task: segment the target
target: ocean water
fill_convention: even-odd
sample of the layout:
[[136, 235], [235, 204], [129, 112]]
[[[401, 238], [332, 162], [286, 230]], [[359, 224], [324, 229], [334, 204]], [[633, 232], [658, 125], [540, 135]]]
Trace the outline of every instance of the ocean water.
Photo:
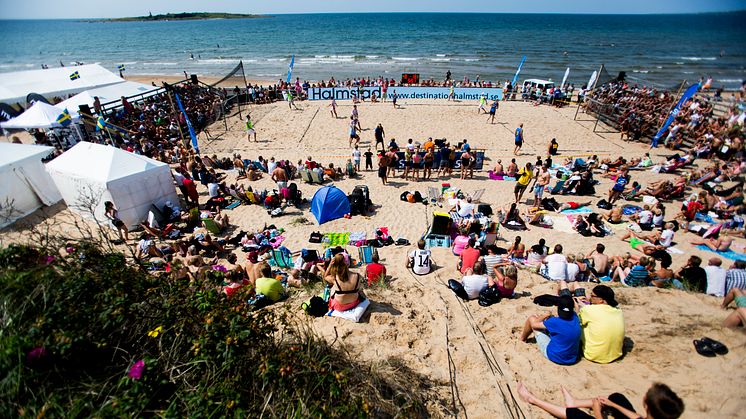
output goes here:
[[435, 13], [279, 15], [263, 19], [217, 20], [170, 22], [121, 22], [54, 20], [0, 20], [0, 72], [41, 68], [42, 63], [53, 66], [75, 62], [98, 63], [112, 70], [122, 63], [127, 67], [126, 74], [181, 75], [183, 71], [201, 75], [219, 76], [227, 73], [242, 59], [248, 77], [272, 80], [284, 77], [292, 54], [296, 55], [294, 76], [309, 80], [382, 75], [397, 79], [402, 72], [417, 72], [424, 78], [443, 79], [448, 69], [456, 79], [480, 76], [483, 81], [511, 79], [523, 55], [527, 56], [520, 78], [539, 77], [560, 81], [567, 67], [571, 68], [568, 81], [580, 85], [587, 83], [591, 73], [603, 63], [612, 76], [625, 70], [629, 79], [663, 88], [676, 88], [685, 78], [691, 81], [711, 75], [716, 86], [737, 87], [746, 76], [746, 12], [723, 14], [685, 15], [561, 15], [511, 14], [445, 14]]

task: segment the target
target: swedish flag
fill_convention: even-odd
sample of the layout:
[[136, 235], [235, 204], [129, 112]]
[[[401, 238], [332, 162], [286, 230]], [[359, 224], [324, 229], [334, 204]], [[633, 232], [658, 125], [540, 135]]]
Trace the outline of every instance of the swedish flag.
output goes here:
[[98, 131], [102, 130], [106, 128], [107, 124], [105, 120], [102, 116], [99, 116], [96, 123], [96, 131]]
[[63, 113], [59, 115], [56, 121], [59, 124], [64, 127], [70, 125], [72, 121], [71, 116], [67, 109], [64, 109]]
[[76, 71], [69, 75], [70, 80], [76, 80], [80, 78], [79, 72], [77, 71]]
[[123, 65], [119, 65], [118, 68], [119, 71], [122, 72], [126, 70], [125, 65], [121, 64]]

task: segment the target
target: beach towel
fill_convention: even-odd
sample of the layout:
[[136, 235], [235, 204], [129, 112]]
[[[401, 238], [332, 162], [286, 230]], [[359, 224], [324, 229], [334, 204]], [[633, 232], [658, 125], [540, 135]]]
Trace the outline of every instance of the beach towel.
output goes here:
[[491, 169], [488, 173], [489, 179], [494, 180], [504, 180], [504, 175], [498, 175], [492, 170]]
[[279, 248], [284, 240], [285, 240], [285, 237], [283, 236], [277, 236], [269, 240], [271, 246], [275, 249]]
[[356, 243], [359, 242], [364, 242], [366, 239], [366, 234], [363, 230], [359, 232], [351, 232], [349, 236], [349, 241], [353, 243], [357, 246], [360, 246]]
[[345, 246], [349, 243], [350, 239], [350, 232], [345, 232], [343, 233], [328, 233], [324, 235], [324, 246], [327, 247]]
[[669, 254], [684, 254], [685, 252], [673, 246], [671, 246], [666, 249]]
[[585, 206], [587, 207], [583, 207], [575, 209], [567, 209], [560, 212], [563, 214], [586, 214], [591, 213], [593, 212], [592, 208]]
[[552, 221], [554, 230], [565, 233], [576, 233], [572, 227], [572, 221], [566, 216], [548, 216]]
[[362, 317], [365, 313], [370, 304], [370, 299], [365, 299], [352, 309], [345, 311], [339, 312], [341, 311], [331, 310], [327, 313], [327, 316], [334, 317], [338, 317], [358, 323], [359, 323]]
[[696, 248], [708, 252], [715, 253], [720, 256], [732, 260], [737, 261], [741, 261], [746, 262], [746, 254], [736, 252], [732, 250], [729, 250], [725, 252], [718, 252], [714, 251], [705, 245], [697, 245]]
[[235, 201], [229, 205], [224, 208], [227, 209], [234, 209], [242, 204], [241, 203], [240, 201]]

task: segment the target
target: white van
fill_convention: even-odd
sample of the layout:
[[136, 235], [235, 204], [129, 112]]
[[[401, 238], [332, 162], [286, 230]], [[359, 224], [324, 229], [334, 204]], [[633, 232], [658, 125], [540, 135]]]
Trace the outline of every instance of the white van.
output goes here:
[[527, 99], [533, 100], [537, 98], [537, 93], [543, 91], [545, 95], [551, 88], [555, 87], [555, 83], [549, 80], [537, 79], [526, 79], [523, 84], [522, 97], [524, 100]]

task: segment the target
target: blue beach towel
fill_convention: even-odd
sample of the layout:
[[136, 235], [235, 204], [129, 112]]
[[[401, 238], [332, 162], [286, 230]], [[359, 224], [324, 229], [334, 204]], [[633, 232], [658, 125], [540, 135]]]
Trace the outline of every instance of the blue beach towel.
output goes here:
[[567, 209], [560, 212], [563, 214], [586, 214], [591, 213], [594, 211], [589, 207], [580, 207], [582, 208], [572, 209]]
[[746, 254], [733, 251], [734, 250], [729, 250], [725, 252], [718, 252], [714, 251], [705, 245], [697, 245], [696, 248], [716, 254], [728, 259], [736, 261], [741, 261], [746, 262]]

